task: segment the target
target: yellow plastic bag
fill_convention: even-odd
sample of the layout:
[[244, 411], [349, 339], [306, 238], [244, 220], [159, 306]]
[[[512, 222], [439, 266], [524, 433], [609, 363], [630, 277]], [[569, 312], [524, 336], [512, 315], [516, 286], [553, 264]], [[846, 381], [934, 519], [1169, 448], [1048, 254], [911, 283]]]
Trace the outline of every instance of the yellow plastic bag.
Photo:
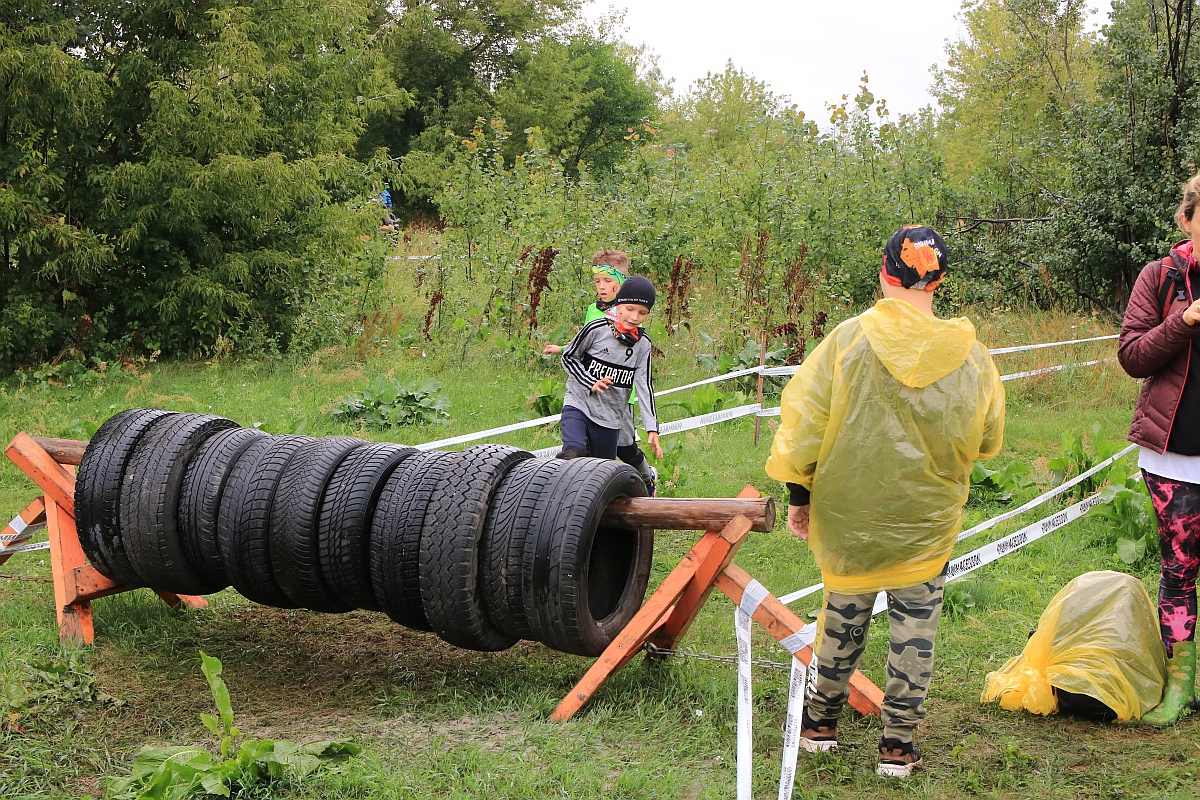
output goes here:
[[868, 311], [841, 324], [809, 355], [784, 390], [781, 401], [781, 421], [765, 471], [776, 480], [804, 485], [813, 492], [808, 542], [828, 590], [848, 595], [909, 587], [932, 579], [944, 568], [960, 529], [973, 461], [994, 457], [1001, 448], [1005, 402], [1002, 382], [987, 350], [977, 339], [969, 319], [932, 319], [901, 299], [883, 299]]
[[1022, 709], [1041, 715], [1055, 714], [1059, 707], [1052, 687], [1092, 697], [1112, 709], [1121, 723], [1141, 716], [1160, 702], [1166, 677], [1166, 657], [1159, 631], [1157, 611], [1140, 580], [1124, 573], [1099, 570], [1079, 576], [1066, 585], [1051, 601], [1021, 654], [987, 676], [981, 703], [999, 699], [1001, 707], [1014, 711]]

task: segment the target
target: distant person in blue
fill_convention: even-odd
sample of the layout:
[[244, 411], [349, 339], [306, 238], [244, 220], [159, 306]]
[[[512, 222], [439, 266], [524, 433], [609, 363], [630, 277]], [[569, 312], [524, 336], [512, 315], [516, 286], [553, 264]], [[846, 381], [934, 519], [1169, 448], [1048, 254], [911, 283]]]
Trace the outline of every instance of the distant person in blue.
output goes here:
[[381, 192], [379, 196], [385, 207], [386, 211], [382, 219], [381, 230], [390, 232], [397, 230], [397, 220], [391, 212], [393, 206], [393, 202], [389, 190], [385, 187]]

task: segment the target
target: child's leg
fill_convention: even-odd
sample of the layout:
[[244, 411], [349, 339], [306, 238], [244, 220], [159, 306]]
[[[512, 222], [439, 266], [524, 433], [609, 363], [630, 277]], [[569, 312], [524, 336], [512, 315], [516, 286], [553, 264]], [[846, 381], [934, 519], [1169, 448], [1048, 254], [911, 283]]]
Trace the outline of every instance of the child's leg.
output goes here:
[[630, 403], [627, 407], [628, 415], [623, 419], [618, 443], [617, 456], [620, 460], [638, 470], [643, 479], [647, 481], [653, 481], [654, 477], [647, 459], [637, 443], [634, 421], [634, 406]]
[[1158, 605], [1161, 635], [1169, 657], [1176, 642], [1191, 641], [1195, 638], [1197, 614], [1196, 574], [1200, 568], [1200, 485], [1175, 481], [1142, 471], [1151, 496], [1159, 526], [1160, 552], [1162, 565]]
[[572, 406], [563, 406], [560, 422], [562, 434], [563, 446], [562, 450], [557, 454], [557, 458], [569, 459], [588, 455], [588, 427], [590, 421], [583, 412]]
[[620, 430], [615, 428], [605, 428], [588, 419], [587, 421], [588, 451], [592, 457], [613, 460], [617, 458], [617, 447]]
[[888, 592], [890, 639], [885, 697], [882, 709], [884, 728], [883, 737], [905, 743], [912, 742], [914, 730], [925, 715], [923, 707], [932, 676], [935, 638], [942, 607], [945, 576], [944, 570], [938, 577], [917, 586]]
[[848, 698], [847, 687], [865, 648], [875, 594], [853, 595], [838, 594], [826, 591], [824, 598], [824, 604], [817, 621], [817, 637], [813, 645], [813, 651], [817, 657], [817, 678], [810, 686], [806, 698], [805, 717], [815, 724], [827, 722], [834, 727]]

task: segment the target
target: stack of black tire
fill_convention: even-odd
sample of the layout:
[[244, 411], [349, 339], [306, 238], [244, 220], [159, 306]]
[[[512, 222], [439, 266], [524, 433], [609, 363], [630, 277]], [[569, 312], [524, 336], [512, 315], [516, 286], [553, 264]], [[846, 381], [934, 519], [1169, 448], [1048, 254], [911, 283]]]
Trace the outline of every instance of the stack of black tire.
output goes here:
[[639, 608], [647, 588], [654, 533], [602, 526], [601, 517], [611, 499], [646, 495], [637, 471], [620, 463], [596, 459], [534, 460], [529, 452], [506, 446], [480, 445], [461, 452], [419, 451], [411, 447], [340, 437], [272, 436], [217, 416], [134, 408], [111, 417], [89, 441], [76, 478], [76, 521], [84, 551], [97, 570], [121, 584], [192, 595], [213, 593], [229, 586], [259, 604], [324, 612], [376, 609], [409, 628], [432, 631], [454, 646], [485, 651], [502, 650], [525, 638], [571, 654], [598, 655]]

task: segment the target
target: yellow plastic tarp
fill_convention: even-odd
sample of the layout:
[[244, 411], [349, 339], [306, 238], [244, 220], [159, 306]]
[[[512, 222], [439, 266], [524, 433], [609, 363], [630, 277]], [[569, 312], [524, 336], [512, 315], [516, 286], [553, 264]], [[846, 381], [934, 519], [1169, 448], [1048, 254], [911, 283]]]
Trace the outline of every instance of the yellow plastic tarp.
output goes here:
[[1002, 444], [1005, 399], [1001, 379], [986, 348], [977, 341], [973, 324], [964, 318], [934, 320], [900, 299], [883, 299], [868, 311], [839, 325], [808, 357], [782, 393], [780, 426], [765, 471], [778, 481], [802, 484], [813, 491], [808, 541], [828, 591], [856, 594], [913, 586], [936, 577], [945, 566], [961, 526], [973, 461], [995, 457]]
[[1099, 570], [1079, 576], [1066, 585], [1049, 604], [1020, 656], [1011, 659], [997, 671], [988, 674], [981, 702], [999, 700], [1002, 707], [1013, 711], [1022, 709], [1045, 716], [1059, 710], [1052, 687], [1092, 697], [1116, 712], [1119, 723], [1140, 717], [1160, 702], [1166, 677], [1166, 655], [1160, 636], [1156, 609], [1140, 580], [1124, 573]]

